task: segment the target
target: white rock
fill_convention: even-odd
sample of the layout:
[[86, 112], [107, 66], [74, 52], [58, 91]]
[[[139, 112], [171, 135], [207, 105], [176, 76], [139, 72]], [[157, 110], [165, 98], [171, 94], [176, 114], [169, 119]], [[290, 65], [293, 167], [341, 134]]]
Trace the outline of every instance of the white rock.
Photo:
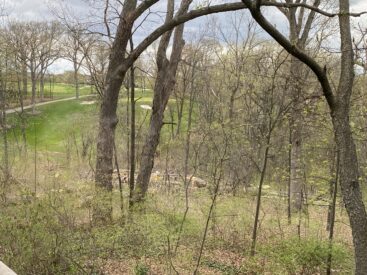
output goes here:
[[0, 274], [3, 275], [18, 275], [15, 272], [8, 267], [2, 262], [0, 260]]
[[150, 110], [153, 108], [151, 106], [147, 105], [140, 105], [141, 108], [145, 110]]

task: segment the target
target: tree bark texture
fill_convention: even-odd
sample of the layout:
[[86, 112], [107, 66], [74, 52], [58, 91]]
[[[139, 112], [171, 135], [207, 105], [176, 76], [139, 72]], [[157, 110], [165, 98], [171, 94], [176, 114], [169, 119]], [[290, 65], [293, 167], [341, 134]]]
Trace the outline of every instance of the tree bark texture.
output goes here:
[[[303, 119], [302, 115], [303, 105], [302, 99], [304, 80], [307, 75], [305, 71], [303, 63], [293, 56], [290, 57], [290, 75], [292, 79], [290, 82], [290, 95], [292, 99], [292, 107], [290, 123], [291, 138], [290, 141], [291, 145], [290, 164], [290, 183], [291, 205], [294, 210], [299, 211], [302, 209], [303, 200], [304, 184], [305, 184], [303, 175], [304, 171], [302, 156], [302, 150], [303, 136], [302, 131]], [[309, 38], [310, 31], [315, 18], [315, 12], [311, 11], [306, 17], [304, 8], [298, 8], [290, 8], [286, 13], [290, 28], [289, 40], [295, 45], [302, 50], [305, 50], [306, 46], [306, 42]], [[316, 0], [313, 4], [314, 7], [318, 7], [320, 3], [320, 0]]]
[[291, 128], [291, 142], [290, 179], [291, 204], [293, 209], [299, 211], [302, 207], [302, 201], [304, 186], [303, 173], [304, 171], [302, 159], [302, 127], [303, 123], [302, 110], [302, 89], [300, 85], [300, 80], [302, 77], [302, 63], [298, 61], [295, 57], [291, 57], [291, 76], [293, 79], [290, 84], [291, 98], [292, 96], [291, 122], [290, 126]]
[[45, 73], [41, 72], [40, 77], [40, 101], [42, 102], [44, 99], [44, 85], [45, 87], [44, 80], [44, 74]]
[[341, 40], [341, 53], [342, 51], [340, 80], [337, 92], [337, 101], [332, 113], [336, 144], [340, 159], [340, 185], [344, 203], [348, 214], [352, 231], [355, 254], [355, 275], [367, 274], [367, 215], [360, 188], [359, 179], [359, 168], [356, 149], [351, 129], [349, 116], [350, 106], [350, 100], [353, 88], [354, 76], [354, 55], [352, 43], [350, 20], [348, 14], [350, 9], [348, 0], [339, 0], [340, 12], [339, 20]]
[[[99, 116], [99, 127], [97, 139], [97, 154], [95, 180], [96, 187], [108, 192], [112, 192], [113, 153], [113, 147], [115, 135], [115, 130], [118, 120], [116, 112], [119, 92], [124, 78], [128, 69], [124, 67], [120, 70], [119, 69], [124, 63], [127, 44], [130, 38], [133, 25], [133, 20], [131, 20], [131, 16], [137, 5], [136, 1], [127, 1], [122, 11], [121, 16], [125, 20], [120, 20], [117, 30], [116, 37], [112, 46], [111, 53], [109, 59], [109, 65], [106, 77], [106, 83], [104, 90]], [[93, 219], [97, 222], [111, 221], [112, 217], [112, 202], [108, 197], [107, 200], [102, 202], [103, 206], [95, 208]]]
[[78, 64], [74, 63], [74, 79], [75, 91], [75, 95], [76, 99], [79, 99], [80, 92], [79, 91], [79, 83], [78, 68]]
[[28, 92], [28, 78], [27, 65], [23, 60], [22, 62], [22, 75], [23, 91], [23, 95], [26, 96], [27, 96]]
[[[150, 178], [154, 164], [154, 156], [159, 143], [160, 133], [163, 125], [164, 113], [170, 96], [174, 88], [176, 80], [176, 74], [184, 44], [183, 37], [184, 25], [180, 25], [175, 29], [172, 52], [169, 61], [166, 56], [168, 46], [172, 31], [166, 33], [162, 36], [157, 53], [157, 67], [158, 69], [157, 76], [154, 88], [154, 94], [152, 110], [148, 134], [144, 143], [140, 161], [140, 167], [137, 179], [134, 197], [135, 202], [140, 201], [144, 198], [148, 189]], [[179, 15], [187, 12], [189, 6], [192, 1], [183, 1], [177, 14]], [[174, 1], [169, 1], [166, 22], [172, 19], [174, 8]]]
[[33, 68], [33, 66], [31, 66], [31, 76], [32, 92], [32, 97], [31, 101], [32, 107], [32, 113], [36, 112], [35, 111], [35, 107], [36, 101], [35, 103], [36, 97], [36, 87], [37, 83], [36, 74]]

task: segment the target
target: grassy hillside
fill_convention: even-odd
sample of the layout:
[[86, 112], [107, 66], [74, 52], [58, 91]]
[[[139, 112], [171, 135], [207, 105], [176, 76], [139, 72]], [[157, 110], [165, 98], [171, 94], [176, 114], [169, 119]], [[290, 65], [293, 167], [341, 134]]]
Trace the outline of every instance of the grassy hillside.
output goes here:
[[[73, 85], [62, 83], [56, 83], [50, 87], [51, 86], [46, 85], [45, 88], [45, 94], [48, 95], [50, 94], [50, 90], [53, 97], [54, 98], [62, 98], [75, 96], [75, 86]], [[80, 95], [86, 95], [90, 94], [94, 91], [93, 90], [92, 86], [88, 85], [81, 85], [79, 89]]]
[[[37, 107], [39, 114], [33, 115], [28, 112], [23, 116], [26, 129], [27, 145], [33, 148], [37, 139], [37, 149], [52, 151], [65, 152], [65, 143], [68, 138], [75, 138], [79, 140], [81, 135], [89, 133], [94, 134], [97, 128], [99, 106], [96, 97], [92, 98], [51, 103], [46, 105]], [[152, 91], [143, 91], [138, 89], [136, 99], [136, 122], [138, 131], [144, 129], [149, 123], [150, 110], [145, 109], [140, 105], [152, 105]], [[11, 141], [15, 141], [15, 139], [21, 139], [21, 132], [22, 118], [15, 114], [8, 117], [8, 124], [15, 126], [13, 134], [9, 136]], [[127, 98], [123, 94], [119, 102], [119, 118], [120, 122], [118, 127], [126, 130], [126, 116]], [[58, 86], [60, 97], [67, 97], [72, 96], [72, 89], [66, 85], [67, 89], [61, 92], [63, 85]], [[162, 133], [163, 137], [167, 136], [170, 128], [164, 125]], [[170, 121], [170, 118], [167, 111], [166, 117], [166, 121]], [[93, 104], [85, 104], [88, 100], [93, 101]], [[174, 104], [174, 100], [170, 100], [170, 105]], [[184, 120], [183, 127], [185, 126], [186, 117]], [[89, 91], [86, 87], [84, 91]]]
[[[82, 101], [70, 100], [72, 101], [67, 101], [48, 104], [37, 108], [41, 112], [35, 116], [27, 112], [23, 118], [26, 126], [26, 134], [28, 146], [34, 147], [36, 141], [39, 150], [60, 151], [61, 152], [65, 151], [65, 139], [71, 134], [76, 133], [80, 133], [81, 129], [88, 127], [94, 127], [96, 122], [97, 104], [87, 105], [82, 105]], [[9, 117], [9, 124], [16, 125], [14, 132], [19, 139], [21, 136], [21, 118], [17, 115], [13, 115]], [[14, 136], [10, 137], [14, 142]]]

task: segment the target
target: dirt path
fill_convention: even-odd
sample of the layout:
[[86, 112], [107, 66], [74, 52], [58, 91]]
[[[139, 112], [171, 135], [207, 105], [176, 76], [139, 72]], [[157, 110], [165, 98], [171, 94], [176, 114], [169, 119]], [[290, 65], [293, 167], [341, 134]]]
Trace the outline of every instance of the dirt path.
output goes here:
[[[55, 100], [49, 101], [37, 103], [36, 102], [35, 107], [37, 107], [49, 104], [65, 101], [75, 100], [77, 98], [73, 97], [68, 97], [70, 98], [66, 98]], [[8, 114], [17, 113], [22, 111], [21, 107], [17, 107], [15, 108], [8, 109], [5, 111], [7, 115]], [[28, 105], [23, 107], [23, 110], [31, 109], [34, 106], [32, 105]], [[93, 96], [94, 95], [86, 95], [82, 96], [79, 96], [79, 99], [85, 98]]]

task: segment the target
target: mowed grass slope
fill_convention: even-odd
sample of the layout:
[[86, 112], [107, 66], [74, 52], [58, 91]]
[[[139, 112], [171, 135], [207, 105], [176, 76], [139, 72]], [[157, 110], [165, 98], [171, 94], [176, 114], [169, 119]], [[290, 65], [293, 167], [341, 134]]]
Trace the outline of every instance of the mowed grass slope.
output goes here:
[[[85, 105], [81, 104], [81, 101], [73, 100], [68, 101], [52, 103], [37, 108], [40, 112], [40, 114], [34, 115], [27, 113], [24, 118], [26, 129], [27, 145], [33, 147], [36, 145], [39, 150], [43, 150], [63, 152], [65, 151], [65, 142], [67, 138], [73, 135], [78, 136], [82, 129], [93, 128], [97, 123], [97, 104]], [[16, 125], [15, 132], [19, 140], [21, 134], [21, 119], [16, 115], [9, 116], [9, 124]], [[14, 137], [9, 138], [14, 139]]]
[[[61, 83], [57, 83], [53, 86], [51, 86], [51, 94], [52, 94], [54, 98], [62, 98], [75, 96], [76, 91], [75, 90], [75, 86], [70, 84]], [[87, 95], [93, 93], [93, 88], [89, 85], [80, 85], [79, 90], [80, 95]], [[49, 87], [45, 87], [45, 93], [50, 93], [50, 87], [48, 86]]]
[[[39, 114], [33, 116], [28, 109], [23, 117], [26, 132], [27, 146], [33, 148], [36, 144], [38, 150], [43, 150], [61, 152], [65, 152], [68, 139], [74, 139], [79, 140], [82, 135], [94, 135], [98, 125], [98, 118], [99, 104], [96, 96], [79, 100], [71, 100], [60, 102], [50, 103], [36, 108]], [[10, 142], [15, 142], [17, 138], [20, 143], [22, 139], [21, 133], [22, 121], [20, 116], [16, 114], [8, 115], [8, 124], [16, 127], [8, 134]], [[142, 98], [143, 93], [139, 92], [139, 99], [136, 105], [138, 122], [145, 117], [148, 111], [141, 108], [141, 104], [151, 105], [152, 101], [151, 92], [145, 92]], [[119, 114], [126, 111], [127, 98], [121, 98], [119, 102]], [[73, 96], [71, 87], [61, 92], [66, 97]], [[94, 104], [82, 104], [87, 100], [93, 100]], [[62, 86], [58, 86], [58, 89], [62, 90]], [[120, 123], [126, 122], [121, 120]]]
[[[37, 150], [56, 152], [65, 152], [68, 143], [79, 142], [82, 136], [95, 136], [98, 125], [98, 120], [99, 104], [96, 96], [79, 100], [72, 100], [61, 102], [50, 103], [36, 108], [40, 113], [36, 115], [29, 114], [29, 109], [23, 117], [26, 135], [27, 146], [32, 148], [37, 144]], [[153, 94], [151, 90], [145, 90], [137, 89], [136, 94], [136, 123], [137, 131], [142, 131], [148, 128], [151, 110], [142, 107], [142, 105], [147, 105], [152, 106]], [[8, 124], [15, 126], [13, 133], [9, 134], [9, 142], [22, 141], [21, 129], [22, 125], [22, 119], [16, 114], [8, 115]], [[122, 92], [118, 109], [119, 123], [118, 127], [124, 131], [127, 130], [126, 114], [127, 104], [131, 105], [124, 92]], [[171, 125], [165, 125], [162, 129], [161, 137], [165, 140], [170, 137]], [[188, 107], [186, 103], [181, 125], [183, 133], [187, 126]], [[170, 99], [169, 104], [173, 113], [173, 123], [177, 122], [176, 108], [174, 99]], [[167, 107], [164, 122], [171, 122], [171, 116]], [[91, 100], [96, 101], [92, 104], [82, 104], [86, 100]], [[63, 93], [72, 96], [70, 88]], [[122, 132], [117, 131], [117, 139]], [[60, 91], [62, 86], [59, 86]]]
[[[45, 83], [44, 92], [45, 99], [46, 98], [51, 98], [55, 99], [71, 97], [75, 96], [76, 92], [75, 90], [75, 86], [73, 84], [61, 83], [55, 83], [50, 85], [49, 83]], [[90, 94], [94, 92], [94, 89], [89, 85], [80, 84], [79, 91], [80, 95], [86, 95]], [[28, 88], [29, 96], [31, 93], [31, 86], [29, 83]], [[38, 86], [37, 88], [37, 92], [38, 92], [40, 88]]]

